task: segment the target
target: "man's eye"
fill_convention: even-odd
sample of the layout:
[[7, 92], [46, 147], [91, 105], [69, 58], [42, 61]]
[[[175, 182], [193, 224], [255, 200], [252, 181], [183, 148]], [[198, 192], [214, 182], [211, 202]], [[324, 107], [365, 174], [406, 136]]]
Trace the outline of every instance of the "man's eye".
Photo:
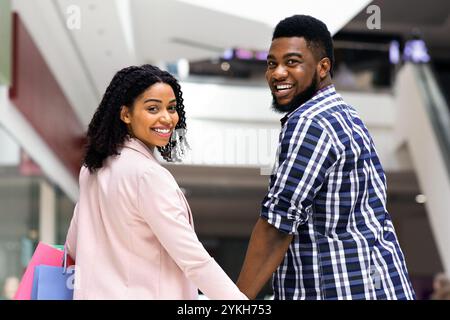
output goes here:
[[270, 69], [271, 68], [275, 67], [276, 64], [272, 61], [267, 61], [267, 65]]
[[286, 61], [287, 65], [292, 65], [298, 63], [299, 63], [299, 61], [290, 59]]

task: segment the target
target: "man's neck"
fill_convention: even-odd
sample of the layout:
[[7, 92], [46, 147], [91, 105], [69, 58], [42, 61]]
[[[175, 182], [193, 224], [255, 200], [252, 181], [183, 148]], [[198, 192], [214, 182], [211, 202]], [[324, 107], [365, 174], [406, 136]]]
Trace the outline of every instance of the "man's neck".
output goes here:
[[320, 81], [319, 86], [318, 91], [321, 90], [326, 87], [332, 84], [333, 84], [331, 79], [330, 75], [326, 75], [328, 76], [324, 78], [324, 79]]

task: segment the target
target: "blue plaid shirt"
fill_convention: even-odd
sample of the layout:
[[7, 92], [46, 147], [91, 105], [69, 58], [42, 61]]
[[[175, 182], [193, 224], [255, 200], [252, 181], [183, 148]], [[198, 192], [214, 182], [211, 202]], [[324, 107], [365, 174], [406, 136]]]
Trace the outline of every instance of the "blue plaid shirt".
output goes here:
[[385, 175], [369, 133], [355, 110], [344, 102], [340, 95], [336, 93], [334, 86], [330, 85], [316, 93], [314, 97], [283, 118], [277, 157], [268, 192], [262, 203], [261, 216], [282, 232], [293, 234], [293, 239], [282, 262], [274, 274], [273, 283], [275, 299], [414, 299], [415, 295], [410, 282], [404, 258], [389, 214], [386, 208], [386, 186]]

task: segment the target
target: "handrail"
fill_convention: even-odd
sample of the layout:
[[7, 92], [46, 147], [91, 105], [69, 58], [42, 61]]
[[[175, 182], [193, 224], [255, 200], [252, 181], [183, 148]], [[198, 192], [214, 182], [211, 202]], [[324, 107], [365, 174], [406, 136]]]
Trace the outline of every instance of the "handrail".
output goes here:
[[449, 178], [450, 178], [450, 109], [439, 86], [436, 76], [429, 64], [418, 64], [414, 66], [414, 71], [420, 80], [419, 83], [419, 87], [422, 91], [422, 95], [425, 99], [425, 105], [427, 109], [427, 113], [430, 117], [433, 129], [439, 145], [441, 149]]

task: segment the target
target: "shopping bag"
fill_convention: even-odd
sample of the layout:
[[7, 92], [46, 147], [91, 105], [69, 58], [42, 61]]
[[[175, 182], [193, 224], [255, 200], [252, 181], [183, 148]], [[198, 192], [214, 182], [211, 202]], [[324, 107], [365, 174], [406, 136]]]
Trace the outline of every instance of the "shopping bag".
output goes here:
[[73, 284], [74, 268], [60, 267], [54, 266], [40, 265], [35, 267], [34, 274], [31, 298], [33, 300], [73, 300]]
[[[31, 296], [33, 283], [35, 267], [39, 265], [55, 266], [60, 267], [62, 266], [64, 254], [64, 251], [55, 248], [51, 246], [44, 243], [40, 242], [37, 247], [30, 261], [22, 278], [17, 291], [14, 298], [16, 300], [30, 300]], [[69, 266], [75, 263], [68, 257], [67, 265]]]

